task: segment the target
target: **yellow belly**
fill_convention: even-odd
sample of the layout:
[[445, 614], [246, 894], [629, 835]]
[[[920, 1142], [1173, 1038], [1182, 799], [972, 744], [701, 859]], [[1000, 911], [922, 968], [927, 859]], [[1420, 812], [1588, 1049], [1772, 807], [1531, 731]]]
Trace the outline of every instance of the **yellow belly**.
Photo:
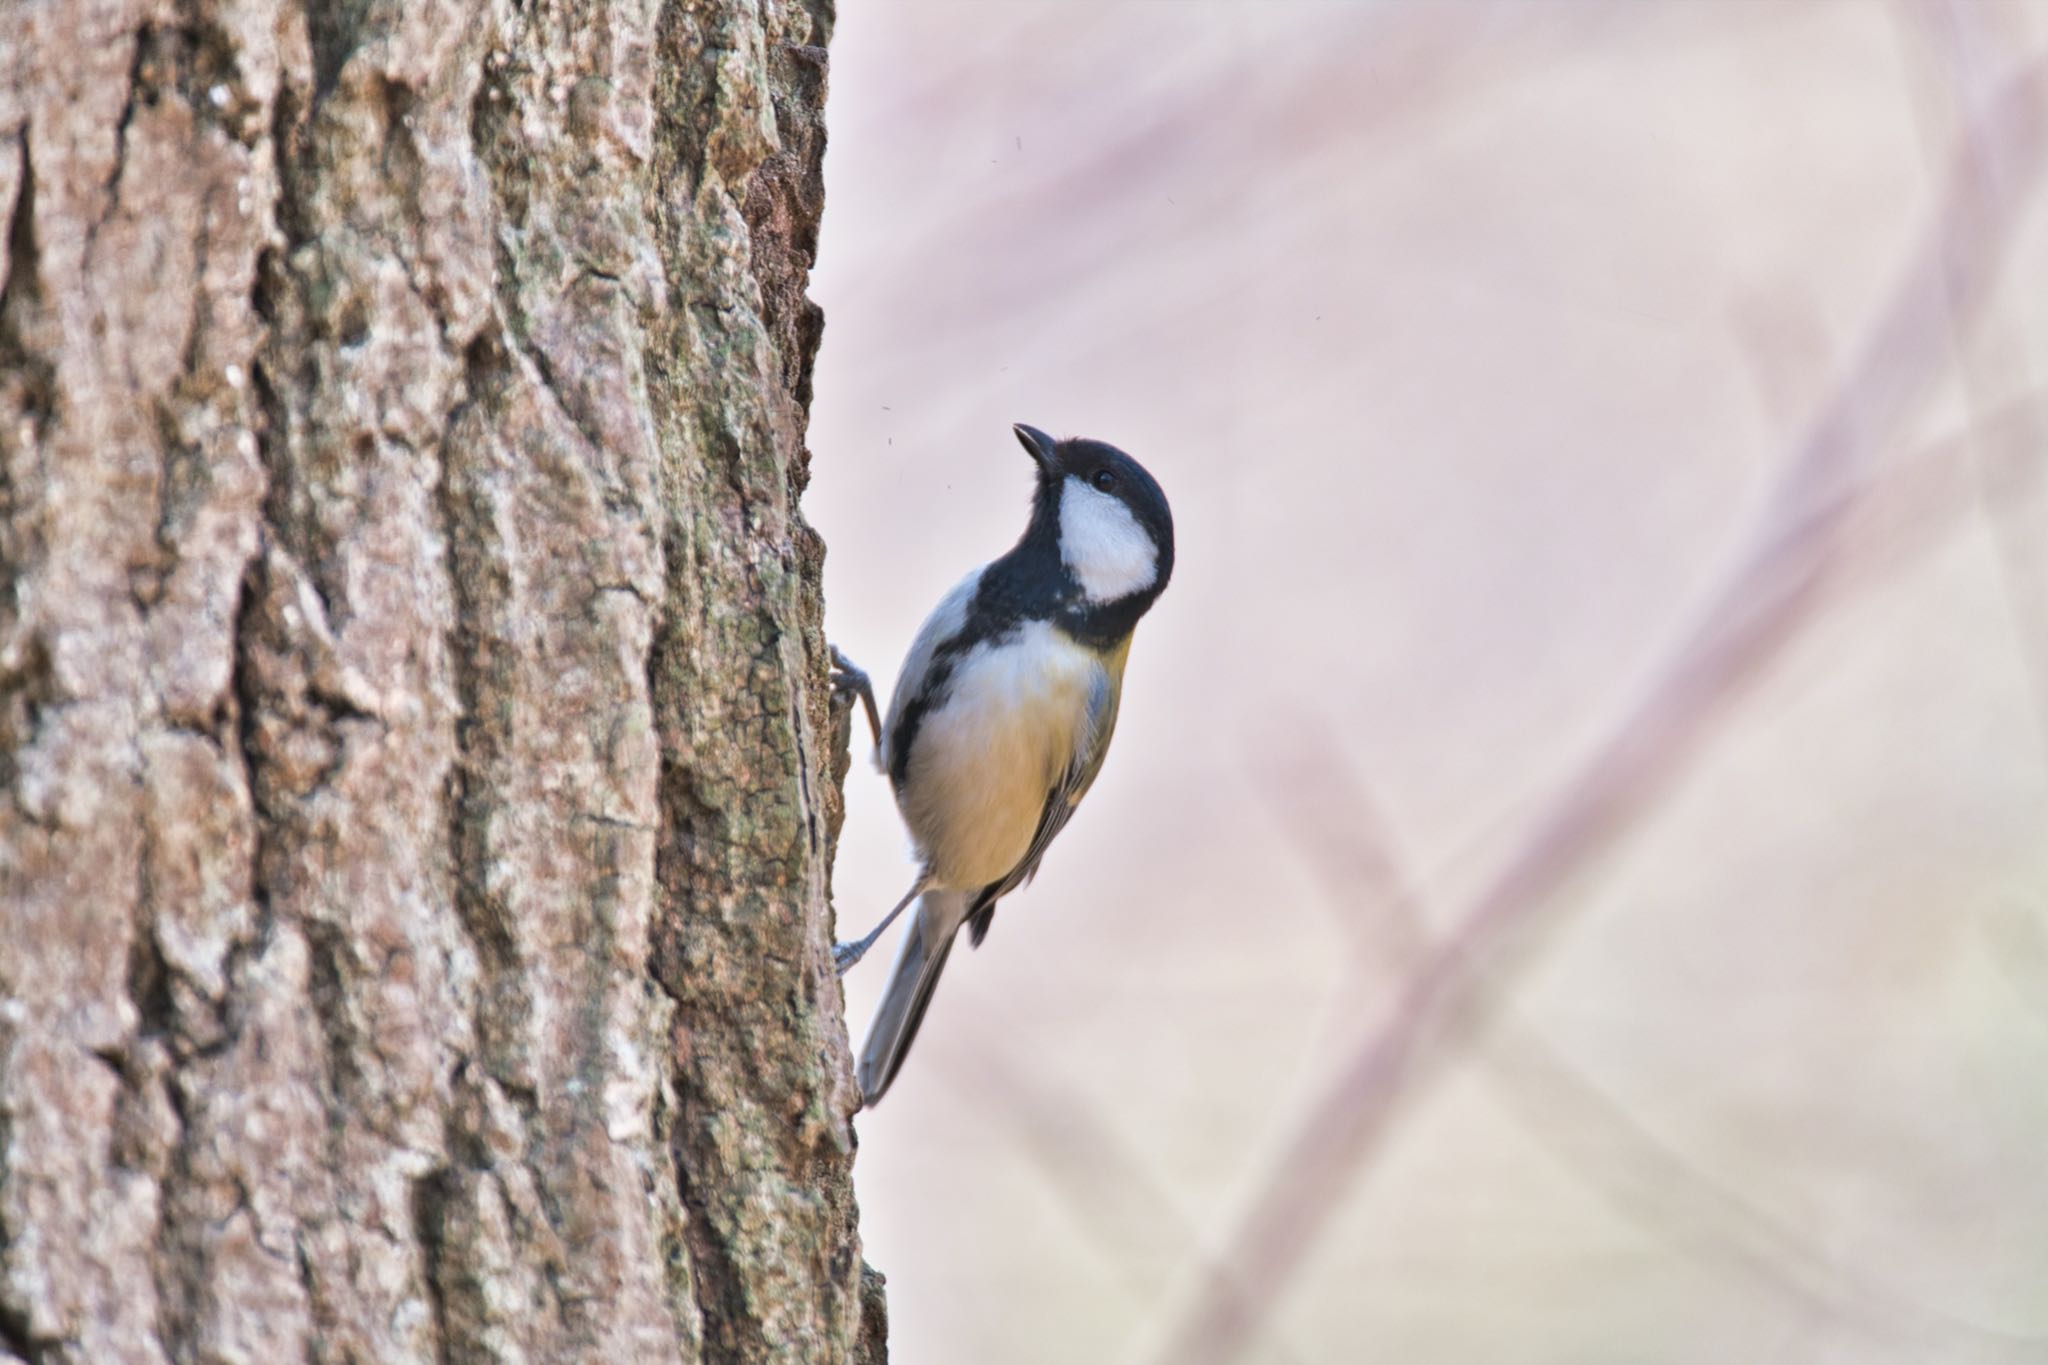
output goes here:
[[1074, 757], [1087, 721], [1088, 700], [1105, 668], [1100, 657], [1048, 624], [1034, 623], [1003, 645], [980, 645], [954, 668], [955, 684], [944, 704], [926, 716], [916, 735], [898, 804], [920, 851], [942, 887], [976, 890], [1009, 874], [1027, 853], [1049, 792]]

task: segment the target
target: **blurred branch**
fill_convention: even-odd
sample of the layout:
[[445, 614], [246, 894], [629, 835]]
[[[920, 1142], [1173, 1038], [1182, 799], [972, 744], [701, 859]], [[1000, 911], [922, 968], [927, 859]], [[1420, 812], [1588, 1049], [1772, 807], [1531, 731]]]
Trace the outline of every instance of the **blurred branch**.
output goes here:
[[[1165, 1269], [1194, 1257], [1217, 1274], [1227, 1273], [1224, 1261], [1205, 1245], [1203, 1235], [1151, 1173], [1155, 1163], [1105, 1120], [1100, 1109], [1074, 1088], [1047, 1079], [1023, 1063], [1004, 1039], [986, 1037], [941, 1045], [941, 1061], [952, 1085], [975, 1098], [977, 1112], [992, 1115], [991, 1125], [1005, 1140], [1017, 1142], [1077, 1226], [1132, 1283], [1133, 1289], [1147, 1296], [1155, 1285], [1135, 1282], [1140, 1267], [1149, 1262]], [[1288, 1347], [1268, 1343], [1268, 1353], [1277, 1365], [1290, 1365], [1300, 1358]]]
[[[2039, 526], [2025, 527], [2016, 513], [2043, 511], [2035, 501], [2040, 467], [2048, 457], [2048, 426], [2038, 419], [2020, 429], [1997, 429], [1982, 419], [1999, 396], [2039, 387], [2025, 337], [2013, 323], [2010, 308], [1992, 304], [1978, 320], [1965, 347], [1961, 322], [1952, 318], [1963, 398], [1979, 430], [1969, 454], [1976, 476], [1978, 498], [1987, 519], [2019, 663], [2031, 694], [2038, 752], [2048, 759], [2048, 539]], [[2012, 46], [1990, 27], [1998, 15], [1957, 0], [1906, 0], [1894, 10], [1901, 13], [1909, 51], [1929, 66], [1942, 108], [1934, 110], [1925, 99], [1915, 102], [1923, 143], [1933, 153], [1956, 121], [1977, 117], [2000, 77], [1991, 67], [1994, 53]], [[1986, 148], [1986, 193], [1995, 197], [2013, 196], [2026, 171], [2013, 162], [2013, 148], [1993, 144]]]
[[[1862, 476], [1942, 370], [1950, 352], [1950, 316], [1961, 326], [1977, 313], [2008, 247], [2017, 212], [2039, 175], [2041, 72], [2035, 68], [1991, 99], [1963, 139], [1945, 178], [1936, 218], [1855, 362], [1794, 451], [1744, 554], [1638, 702], [1561, 791], [1517, 853], [1467, 907], [1403, 985], [1387, 1019], [1311, 1106], [1228, 1243], [1236, 1258], [1228, 1272], [1210, 1272], [1156, 1358], [1172, 1365], [1208, 1365], [1236, 1358], [1260, 1331], [1414, 1081], [1429, 1042], [1485, 1024], [1484, 959], [1501, 957], [1539, 925], [1538, 910], [1623, 834], [1685, 770], [1736, 696], [1756, 681], [1810, 618], [1837, 564], [1843, 531], [1858, 507]], [[2018, 178], [1988, 193], [1989, 146]]]
[[[1531, 1130], [1628, 1218], [1716, 1258], [1809, 1312], [1892, 1345], [1910, 1336], [1930, 1349], [1983, 1348], [2039, 1352], [2043, 1342], [1991, 1329], [1927, 1306], [1819, 1249], [1794, 1226], [1719, 1181], [1671, 1148], [1503, 1004], [1488, 1035], [1474, 1041], [1477, 1062], [1497, 1083]], [[1370, 943], [1361, 943], [1360, 962], [1377, 976], [1405, 972], [1428, 951], [1428, 908], [1377, 803], [1354, 769], [1321, 746], [1303, 743], [1285, 772], [1270, 768], [1262, 774], [1283, 833], [1295, 843], [1334, 908], [1362, 904], [1371, 914]]]

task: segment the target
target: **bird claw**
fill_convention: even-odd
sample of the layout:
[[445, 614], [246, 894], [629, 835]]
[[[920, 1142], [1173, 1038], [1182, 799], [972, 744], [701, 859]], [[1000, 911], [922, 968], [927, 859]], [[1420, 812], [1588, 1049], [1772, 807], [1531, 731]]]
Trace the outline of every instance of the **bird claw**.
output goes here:
[[835, 697], [847, 700], [858, 694], [861, 689], [869, 686], [869, 680], [865, 672], [852, 663], [838, 647], [828, 646], [832, 667], [830, 679]]
[[833, 950], [835, 973], [842, 976], [864, 956], [866, 944], [858, 942], [835, 943]]
[[863, 704], [875, 746], [879, 750], [882, 738], [882, 727], [870, 680], [867, 674], [856, 666], [835, 646], [829, 646], [833, 666], [830, 679], [834, 703], [850, 705], [856, 697]]

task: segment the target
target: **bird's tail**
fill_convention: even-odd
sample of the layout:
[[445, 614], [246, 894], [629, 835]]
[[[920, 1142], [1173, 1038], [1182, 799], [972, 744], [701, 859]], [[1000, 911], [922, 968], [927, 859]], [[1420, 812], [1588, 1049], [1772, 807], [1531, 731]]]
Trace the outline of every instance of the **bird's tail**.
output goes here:
[[874, 1106], [895, 1078], [921, 1023], [966, 910], [967, 894], [953, 891], [928, 891], [921, 897], [903, 941], [886, 990], [863, 1045], [857, 1068], [864, 1106]]

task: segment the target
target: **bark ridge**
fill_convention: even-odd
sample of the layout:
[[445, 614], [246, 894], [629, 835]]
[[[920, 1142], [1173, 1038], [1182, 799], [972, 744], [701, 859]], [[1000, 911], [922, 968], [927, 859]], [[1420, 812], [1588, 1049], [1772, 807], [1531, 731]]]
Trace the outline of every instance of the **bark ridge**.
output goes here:
[[825, 700], [819, 541], [797, 511], [818, 313], [803, 292], [817, 241], [829, 0], [426, 0], [67, 0], [0, 9], [0, 1150], [0, 1357], [34, 1361], [879, 1360], [880, 1294], [863, 1280], [850, 1180], [852, 1091], [827, 908], [847, 732]]

